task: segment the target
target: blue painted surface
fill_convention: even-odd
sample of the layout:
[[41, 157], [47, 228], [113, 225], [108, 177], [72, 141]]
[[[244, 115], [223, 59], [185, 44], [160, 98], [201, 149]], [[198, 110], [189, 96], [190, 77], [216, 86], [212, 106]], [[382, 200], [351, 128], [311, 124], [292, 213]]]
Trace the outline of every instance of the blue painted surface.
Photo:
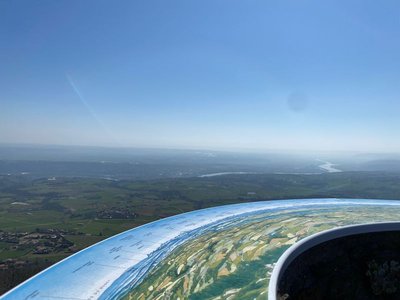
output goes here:
[[400, 207], [400, 202], [392, 200], [338, 199], [299, 199], [297, 200], [284, 200], [255, 202], [222, 206], [195, 211], [167, 218], [132, 229], [107, 239], [83, 250], [69, 257], [47, 269], [18, 286], [0, 298], [1, 300], [20, 299], [67, 299], [76, 300], [99, 299], [113, 299], [121, 297], [135, 285], [145, 278], [146, 274], [175, 248], [187, 240], [200, 235], [209, 228], [221, 224], [226, 220], [269, 211], [273, 212], [305, 208], [322, 207], [355, 206], [395, 206]]

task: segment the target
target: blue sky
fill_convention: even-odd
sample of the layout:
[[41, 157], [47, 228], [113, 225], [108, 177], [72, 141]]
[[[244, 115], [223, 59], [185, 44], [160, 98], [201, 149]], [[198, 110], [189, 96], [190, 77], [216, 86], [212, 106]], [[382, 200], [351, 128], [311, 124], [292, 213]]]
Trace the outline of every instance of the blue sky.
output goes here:
[[400, 1], [267, 1], [214, 0], [210, 1], [10, 1], [0, 1], [0, 142], [142, 147], [233, 149], [351, 150], [372, 151], [400, 151], [400, 97]]

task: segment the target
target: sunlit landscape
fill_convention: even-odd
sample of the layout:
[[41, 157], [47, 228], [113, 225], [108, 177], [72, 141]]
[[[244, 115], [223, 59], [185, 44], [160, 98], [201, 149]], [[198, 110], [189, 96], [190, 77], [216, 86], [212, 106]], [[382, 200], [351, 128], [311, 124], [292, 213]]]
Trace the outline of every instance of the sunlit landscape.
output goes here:
[[130, 1], [2, 0], [0, 9], [0, 300], [115, 300], [293, 300], [323, 299], [382, 300], [400, 298], [400, 137], [400, 88], [400, 25], [398, 15], [400, 4], [395, 1], [318, 1], [314, 0], [196, 1], [169, 0]]

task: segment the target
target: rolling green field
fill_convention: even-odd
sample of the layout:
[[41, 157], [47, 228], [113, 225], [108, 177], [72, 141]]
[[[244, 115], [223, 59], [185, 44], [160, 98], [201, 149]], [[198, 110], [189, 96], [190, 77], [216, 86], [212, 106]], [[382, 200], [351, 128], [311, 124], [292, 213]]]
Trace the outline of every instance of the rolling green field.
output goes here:
[[[113, 181], [104, 179], [78, 178], [34, 179], [24, 175], [12, 176], [0, 176], [0, 277], [2, 284], [0, 292], [3, 292], [36, 272], [69, 255], [112, 235], [151, 221], [188, 211], [225, 204], [274, 199], [326, 197], [400, 199], [400, 175], [387, 173], [366, 173], [346, 172], [339, 173], [312, 175], [267, 174], [261, 175], [233, 175], [199, 178], [164, 179], [140, 181]], [[10, 276], [19, 272], [25, 275]]]

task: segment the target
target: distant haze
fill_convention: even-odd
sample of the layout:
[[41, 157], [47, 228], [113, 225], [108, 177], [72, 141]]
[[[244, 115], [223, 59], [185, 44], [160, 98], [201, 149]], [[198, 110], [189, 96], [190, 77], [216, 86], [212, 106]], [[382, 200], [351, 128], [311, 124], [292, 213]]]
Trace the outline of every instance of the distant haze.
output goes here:
[[115, 3], [91, 0], [85, 1], [7, 1], [0, 2], [0, 143], [9, 143], [200, 149], [310, 150], [400, 152], [400, 42], [399, 1], [260, 1], [175, 1], [119, 1]]

